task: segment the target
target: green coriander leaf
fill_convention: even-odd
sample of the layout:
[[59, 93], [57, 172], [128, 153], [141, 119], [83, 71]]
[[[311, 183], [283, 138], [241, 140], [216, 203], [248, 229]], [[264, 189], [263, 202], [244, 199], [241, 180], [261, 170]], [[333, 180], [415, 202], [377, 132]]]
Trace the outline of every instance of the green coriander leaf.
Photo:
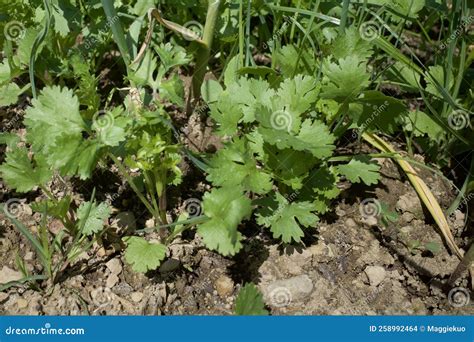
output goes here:
[[160, 58], [160, 62], [166, 72], [173, 68], [183, 65], [188, 64], [192, 59], [186, 54], [186, 50], [182, 47], [178, 45], [173, 44], [169, 43], [163, 44], [158, 45], [160, 46], [155, 46], [155, 50], [158, 54]]
[[232, 136], [236, 134], [238, 125], [243, 116], [243, 114], [241, 110], [232, 99], [232, 96], [225, 91], [221, 96], [218, 102], [210, 104], [210, 115], [213, 120], [218, 124], [218, 128], [216, 133], [220, 135], [225, 135]]
[[268, 197], [257, 202], [261, 207], [257, 214], [257, 223], [268, 228], [272, 231], [274, 238], [281, 238], [283, 242], [290, 243], [293, 241], [300, 242], [304, 234], [300, 226], [308, 227], [316, 224], [319, 220], [317, 216], [312, 213], [315, 208], [311, 202], [294, 202], [290, 203], [286, 198], [276, 191], [273, 197]]
[[126, 140], [126, 127], [131, 123], [131, 119], [126, 117], [122, 115], [123, 111], [121, 107], [116, 107], [111, 110], [107, 111], [103, 111], [97, 112], [93, 118], [92, 129], [96, 131], [97, 135], [97, 140], [104, 146], [112, 146], [110, 147], [118, 146], [121, 142]]
[[340, 34], [331, 45], [331, 49], [332, 55], [337, 60], [351, 56], [357, 56], [361, 60], [367, 60], [371, 56], [373, 52], [372, 48], [372, 44], [368, 41], [361, 38], [359, 31], [355, 26], [350, 26], [352, 27], [347, 28], [344, 33]]
[[61, 199], [56, 202], [52, 200], [44, 200], [37, 202], [31, 202], [31, 208], [34, 212], [43, 213], [45, 210], [45, 205], [47, 209], [47, 214], [53, 217], [60, 219], [64, 218], [69, 210], [72, 200], [71, 196], [69, 195]]
[[145, 273], [149, 271], [157, 269], [166, 256], [167, 247], [163, 244], [150, 242], [141, 237], [131, 236], [123, 239], [127, 243], [127, 247], [125, 251], [125, 260], [132, 265], [132, 269], [136, 272]]
[[216, 250], [224, 256], [236, 254], [242, 246], [240, 241], [242, 237], [237, 229], [241, 221], [249, 217], [252, 212], [251, 200], [244, 195], [238, 188], [215, 188], [210, 192], [205, 194], [203, 204], [204, 213], [210, 220], [199, 225], [197, 231], [202, 238], [206, 246], [210, 249]]
[[326, 59], [323, 64], [323, 74], [325, 77], [325, 84], [322, 88], [322, 97], [334, 99], [340, 102], [350, 101], [356, 98], [369, 84], [370, 75], [366, 72], [366, 63], [360, 58], [354, 55], [339, 59], [336, 63]]
[[365, 156], [359, 156], [353, 158], [348, 164], [338, 165], [336, 168], [339, 173], [343, 175], [350, 181], [353, 183], [358, 183], [362, 182], [368, 185], [377, 184], [380, 179], [380, 175], [379, 173], [380, 167], [378, 163], [374, 161], [371, 161], [369, 157]]
[[80, 140], [84, 131], [86, 126], [79, 112], [79, 101], [72, 91], [67, 89], [62, 89], [56, 85], [52, 87], [45, 87], [40, 95], [32, 101], [33, 106], [28, 108], [26, 112], [25, 121], [28, 133], [27, 138], [33, 144], [33, 148], [37, 151], [40, 150], [47, 155], [54, 147], [56, 138], [62, 135], [66, 135], [72, 140]]
[[16, 147], [6, 153], [6, 161], [0, 167], [0, 173], [2, 178], [9, 187], [15, 189], [19, 192], [26, 192], [30, 191], [37, 186], [43, 185], [49, 181], [52, 175], [52, 171], [50, 170], [43, 157], [35, 155], [34, 164], [28, 156], [28, 150], [25, 148], [18, 148]]
[[0, 107], [4, 106], [8, 106], [14, 104], [18, 101], [18, 97], [21, 93], [21, 90], [17, 84], [13, 82], [11, 82], [0, 87]]
[[275, 58], [275, 63], [280, 69], [282, 75], [288, 78], [292, 77], [298, 74], [309, 73], [316, 68], [316, 59], [311, 55], [311, 50], [307, 49], [298, 49], [293, 45], [284, 45], [281, 49], [276, 49], [274, 54]]
[[212, 182], [214, 186], [236, 187], [240, 187], [244, 190], [253, 192], [259, 194], [264, 194], [270, 191], [272, 187], [272, 181], [270, 175], [258, 169], [255, 161], [250, 153], [248, 153], [248, 147], [242, 139], [235, 139], [233, 143], [218, 151], [216, 155], [210, 160], [207, 180]]
[[54, 31], [58, 33], [61, 37], [66, 37], [70, 31], [67, 20], [64, 16], [64, 13], [62, 9], [57, 5], [53, 4], [51, 10], [53, 18], [54, 27]]
[[4, 144], [11, 148], [15, 148], [18, 143], [20, 142], [20, 138], [17, 134], [9, 132], [0, 132], [0, 145], [3, 144]]
[[101, 203], [98, 205], [93, 201], [88, 217], [86, 217], [90, 203], [91, 202], [83, 202], [77, 210], [78, 224], [79, 227], [83, 227], [82, 233], [89, 236], [99, 232], [103, 229], [104, 221], [108, 219], [111, 212], [111, 208], [105, 203]]
[[242, 287], [236, 299], [235, 310], [235, 315], [268, 315], [268, 312], [265, 308], [265, 304], [263, 300], [263, 296], [258, 289], [253, 283], [248, 283]]
[[256, 114], [260, 109], [262, 107], [271, 108], [272, 104], [271, 101], [275, 93], [273, 89], [271, 89], [267, 81], [259, 79], [254, 79], [240, 78], [238, 81], [228, 86], [226, 93], [233, 104], [238, 106], [243, 115], [242, 120], [244, 122], [255, 122]]
[[307, 151], [317, 158], [321, 159], [331, 156], [335, 146], [332, 144], [335, 142], [335, 138], [329, 131], [328, 127], [323, 123], [317, 120], [312, 123], [310, 119], [306, 119], [303, 123], [300, 131], [298, 135], [294, 136], [283, 130], [278, 130], [265, 128], [261, 128], [259, 131], [263, 136], [266, 142], [276, 146], [280, 149], [290, 148], [299, 151]]
[[402, 121], [407, 111], [406, 107], [402, 101], [385, 95], [378, 91], [366, 91], [355, 101], [357, 102], [351, 105], [349, 115], [353, 118], [362, 131], [369, 129], [377, 128], [387, 133], [393, 132], [398, 128], [398, 123]]
[[286, 149], [280, 150], [270, 145], [266, 145], [265, 151], [268, 153], [267, 158], [266, 168], [271, 170], [273, 178], [278, 179], [278, 180], [296, 190], [302, 188], [309, 171], [316, 165], [317, 159], [307, 152], [296, 151], [293, 149]]
[[308, 182], [307, 186], [311, 187], [314, 192], [318, 195], [322, 196], [328, 199], [334, 199], [340, 194], [340, 190], [337, 186], [339, 179], [333, 167], [322, 166], [310, 176], [311, 178]]
[[99, 145], [97, 141], [93, 140], [74, 140], [68, 135], [65, 134], [56, 138], [56, 143], [50, 151], [48, 158], [48, 162], [55, 168], [59, 169], [63, 175], [73, 176], [74, 175], [79, 175], [81, 179], [86, 179], [90, 177], [94, 167], [99, 157]]

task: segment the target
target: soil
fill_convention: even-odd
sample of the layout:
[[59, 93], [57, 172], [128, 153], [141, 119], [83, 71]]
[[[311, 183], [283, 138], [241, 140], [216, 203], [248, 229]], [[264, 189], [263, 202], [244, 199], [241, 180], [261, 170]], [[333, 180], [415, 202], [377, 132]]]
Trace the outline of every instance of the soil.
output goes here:
[[[236, 296], [241, 286], [250, 281], [256, 283], [264, 295], [268, 308], [273, 315], [361, 315], [396, 314], [473, 315], [474, 311], [472, 304], [459, 307], [450, 303], [445, 283], [460, 261], [447, 249], [429, 215], [423, 207], [408, 180], [390, 160], [379, 160], [383, 177], [381, 183], [371, 188], [356, 185], [344, 190], [342, 195], [332, 206], [332, 212], [322, 217], [318, 227], [307, 230], [303, 246], [284, 246], [273, 239], [267, 230], [257, 228], [249, 223], [241, 229], [248, 239], [245, 246], [237, 256], [226, 258], [205, 249], [198, 236], [188, 234], [176, 240], [170, 248], [169, 258], [157, 271], [144, 274], [134, 273], [126, 263], [114, 234], [104, 237], [103, 245], [95, 245], [89, 254], [82, 255], [79, 263], [68, 269], [58, 283], [38, 289], [27, 287], [13, 287], [0, 293], [0, 315], [232, 315]], [[95, 185], [99, 200], [109, 200], [116, 210], [109, 224], [116, 233], [152, 225], [143, 208], [133, 200], [132, 193], [112, 169], [105, 164], [88, 183], [56, 178], [50, 186], [56, 196], [61, 196], [70, 188], [77, 195], [76, 203], [88, 198]], [[33, 274], [42, 272], [37, 257], [26, 239], [17, 232], [6, 217], [0, 215], [0, 276], [15, 273], [17, 256], [24, 259], [27, 269]], [[170, 198], [179, 198], [169, 206], [179, 207], [187, 198], [200, 198], [207, 187], [200, 176], [196, 175], [188, 165], [185, 186], [171, 190]], [[445, 210], [456, 194], [443, 178], [425, 169], [418, 170]], [[398, 214], [396, 220], [385, 225], [381, 216], [362, 215], [361, 206], [373, 197]], [[42, 196], [39, 191], [23, 198], [19, 220], [32, 230], [36, 229], [40, 216], [31, 212], [30, 204]], [[467, 243], [464, 233], [467, 219], [459, 209], [449, 220], [459, 246], [465, 247]], [[0, 203], [21, 195], [10, 192], [0, 183]], [[455, 285], [467, 289], [470, 284], [465, 276]], [[352, 150], [368, 149], [364, 146], [349, 146]], [[58, 222], [51, 221], [49, 229], [54, 230]], [[200, 143], [207, 138], [203, 133]]]

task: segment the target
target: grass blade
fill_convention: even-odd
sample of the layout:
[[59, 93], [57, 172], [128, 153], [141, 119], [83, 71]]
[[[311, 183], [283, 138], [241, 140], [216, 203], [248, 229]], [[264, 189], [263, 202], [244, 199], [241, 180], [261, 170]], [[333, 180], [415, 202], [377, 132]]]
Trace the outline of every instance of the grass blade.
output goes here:
[[[452, 252], [462, 259], [463, 254], [457, 246], [445, 216], [438, 202], [426, 184], [408, 162], [402, 159], [395, 158], [395, 160], [406, 174], [416, 191], [418, 195], [431, 214], [438, 226], [448, 246]], [[389, 144], [376, 135], [371, 133], [363, 133], [362, 137], [369, 143], [381, 151], [388, 153], [396, 153], [395, 149]]]

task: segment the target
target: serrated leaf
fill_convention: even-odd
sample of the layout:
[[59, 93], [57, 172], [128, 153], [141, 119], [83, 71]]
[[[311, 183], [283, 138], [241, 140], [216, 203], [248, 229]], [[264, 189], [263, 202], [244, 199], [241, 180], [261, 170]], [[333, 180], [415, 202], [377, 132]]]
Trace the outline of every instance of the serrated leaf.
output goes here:
[[275, 49], [274, 57], [276, 66], [279, 66], [282, 75], [288, 78], [292, 77], [298, 74], [306, 73], [315, 69], [317, 60], [313, 56], [310, 50], [297, 48], [293, 45], [289, 44], [284, 46], [280, 49]]
[[311, 187], [311, 188], [316, 194], [324, 197], [328, 199], [335, 199], [341, 192], [337, 185], [339, 178], [336, 174], [336, 172], [333, 167], [322, 166], [311, 175], [309, 181], [308, 179], [307, 187]]
[[302, 114], [306, 113], [317, 100], [319, 93], [318, 82], [317, 84], [315, 77], [299, 75], [294, 78], [285, 80], [280, 86], [273, 100], [273, 114], [279, 110], [289, 113], [291, 116], [291, 131], [300, 129]]
[[0, 107], [4, 106], [8, 106], [14, 104], [18, 101], [18, 97], [21, 93], [21, 90], [17, 84], [13, 82], [11, 82], [0, 87]]
[[296, 190], [302, 188], [309, 171], [316, 165], [317, 159], [307, 152], [296, 151], [293, 149], [288, 149], [280, 150], [272, 146], [266, 145], [265, 151], [268, 152], [266, 158], [266, 168], [270, 169], [273, 174], [272, 176], [276, 179]]
[[366, 72], [366, 62], [357, 56], [348, 56], [340, 59], [336, 62], [332, 62], [328, 59], [325, 60], [323, 64], [323, 71], [326, 81], [322, 88], [321, 97], [334, 99], [340, 102], [350, 101], [358, 96], [369, 84], [370, 75]]
[[207, 179], [212, 182], [214, 186], [237, 187], [239, 187], [246, 191], [250, 191], [259, 194], [264, 194], [271, 190], [272, 186], [272, 181], [270, 175], [258, 169], [256, 163], [251, 154], [248, 153], [248, 147], [242, 139], [235, 139], [233, 143], [218, 151], [216, 155], [210, 160]]
[[261, 207], [257, 214], [257, 223], [268, 228], [272, 231], [274, 238], [280, 238], [284, 243], [300, 242], [304, 234], [300, 226], [307, 227], [314, 225], [319, 221], [318, 217], [312, 213], [315, 208], [311, 202], [289, 202], [284, 196], [276, 191], [273, 197], [268, 197], [257, 202]]
[[347, 164], [339, 165], [336, 168], [338, 172], [346, 177], [350, 181], [353, 183], [358, 183], [362, 182], [368, 185], [377, 184], [380, 178], [379, 169], [380, 171], [380, 166], [376, 161], [371, 161], [369, 157], [363, 156], [355, 157]]
[[[103, 229], [105, 220], [109, 218], [111, 212], [111, 208], [105, 203], [97, 204], [93, 201], [90, 211], [88, 209], [91, 204], [90, 202], [83, 202], [77, 210], [78, 224], [79, 227], [83, 227], [82, 233], [89, 236], [99, 232]], [[87, 216], [88, 210], [90, 215]]]
[[242, 246], [240, 241], [242, 237], [237, 229], [239, 224], [245, 219], [249, 217], [252, 211], [251, 200], [244, 195], [241, 190], [234, 188], [216, 188], [205, 194], [203, 204], [204, 213], [210, 220], [199, 225], [197, 230], [207, 248], [216, 250], [224, 256], [236, 254]]
[[53, 4], [51, 9], [53, 20], [53, 27], [56, 32], [62, 37], [66, 37], [70, 31], [67, 20], [64, 16], [64, 13], [62, 9], [57, 5]]
[[330, 49], [332, 53], [332, 57], [337, 60], [351, 56], [357, 56], [361, 60], [366, 60], [373, 54], [372, 44], [368, 41], [361, 38], [359, 31], [354, 25], [348, 28], [336, 38], [334, 42], [331, 43]]
[[7, 145], [8, 147], [13, 148], [20, 142], [20, 138], [17, 134], [9, 132], [0, 132], [0, 145], [3, 144]]
[[407, 111], [406, 107], [402, 101], [385, 95], [378, 91], [364, 91], [361, 95], [350, 107], [349, 116], [355, 121], [362, 131], [369, 129], [377, 128], [387, 133], [393, 133], [398, 126], [398, 123], [403, 121], [403, 117], [406, 115]]
[[268, 315], [268, 312], [265, 308], [265, 304], [263, 300], [263, 296], [258, 289], [253, 283], [248, 283], [242, 287], [236, 299], [235, 310], [235, 315]]
[[62, 174], [72, 176], [77, 174], [82, 179], [86, 179], [90, 177], [99, 156], [99, 146], [97, 142], [93, 140], [74, 140], [70, 137], [66, 135], [62, 135], [56, 139], [56, 144], [50, 152], [48, 159], [48, 162], [56, 168], [60, 170]]
[[49, 181], [52, 175], [52, 172], [44, 160], [41, 156], [36, 156], [33, 163], [28, 156], [28, 150], [25, 148], [18, 148], [16, 147], [6, 153], [6, 161], [0, 167], [0, 173], [2, 178], [9, 187], [19, 192], [27, 192], [38, 186], [42, 185]]
[[45, 156], [49, 164], [60, 170], [63, 175], [79, 175], [81, 179], [89, 178], [99, 156], [101, 146], [100, 141], [93, 138], [83, 138], [83, 133], [89, 129], [80, 114], [78, 97], [70, 90], [56, 86], [44, 88], [40, 96], [33, 100], [33, 106], [27, 109], [24, 123], [27, 127], [27, 140], [32, 143], [33, 150]]
[[69, 195], [57, 201], [57, 202], [50, 200], [43, 200], [39, 202], [31, 202], [31, 208], [34, 212], [43, 213], [47, 208], [47, 214], [51, 216], [56, 218], [61, 219], [65, 217], [69, 209], [73, 199]]
[[222, 135], [233, 136], [237, 131], [237, 127], [239, 123], [243, 116], [241, 109], [231, 100], [231, 96], [225, 92], [221, 96], [219, 101], [210, 105], [210, 116], [218, 125], [217, 134]]
[[133, 236], [124, 238], [124, 240], [127, 244], [127, 247], [125, 251], [125, 260], [132, 265], [132, 269], [136, 272], [145, 273], [149, 271], [157, 269], [166, 256], [167, 247], [164, 244], [149, 242], [143, 238]]
[[131, 119], [121, 115], [124, 113], [121, 107], [116, 107], [111, 110], [107, 111], [98, 112], [93, 119], [92, 129], [96, 131], [98, 142], [104, 146], [112, 146], [110, 147], [118, 146], [122, 142], [126, 140], [126, 127], [131, 123]]
[[66, 88], [62, 89], [56, 85], [52, 87], [45, 87], [37, 99], [33, 99], [32, 106], [27, 109], [25, 117], [25, 123], [28, 131], [27, 138], [33, 144], [33, 148], [37, 151], [41, 150], [46, 156], [54, 148], [56, 138], [62, 135], [66, 135], [73, 140], [80, 140], [82, 137], [82, 133], [85, 129], [85, 123], [82, 118], [79, 111], [79, 101], [72, 91]]
[[335, 138], [329, 131], [328, 127], [323, 123], [316, 120], [313, 123], [309, 118], [302, 123], [300, 132], [295, 136], [284, 130], [279, 130], [267, 128], [260, 128], [259, 131], [263, 136], [265, 141], [282, 149], [290, 148], [299, 151], [307, 151], [317, 158], [321, 159], [331, 156], [335, 146], [332, 144], [335, 142]]

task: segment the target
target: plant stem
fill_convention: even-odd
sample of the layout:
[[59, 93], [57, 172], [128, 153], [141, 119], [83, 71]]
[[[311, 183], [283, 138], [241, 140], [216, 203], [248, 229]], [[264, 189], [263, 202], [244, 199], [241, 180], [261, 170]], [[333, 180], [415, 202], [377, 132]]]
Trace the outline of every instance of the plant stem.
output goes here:
[[201, 87], [207, 70], [207, 66], [209, 62], [213, 39], [215, 28], [216, 23], [219, 15], [219, 7], [222, 0], [209, 0], [209, 2], [205, 25], [202, 40], [204, 43], [204, 45], [199, 45], [196, 60], [196, 68], [193, 77], [192, 81], [193, 91], [193, 97], [196, 101], [201, 95]]
[[135, 184], [131, 176], [130, 176], [125, 168], [121, 162], [111, 153], [107, 155], [112, 159], [122, 175], [127, 181], [132, 189], [136, 194], [148, 210], [154, 217], [155, 215], [155, 211], [151, 204], [148, 201], [139, 190]]
[[114, 1], [106, 0], [101, 0], [102, 5], [108, 22], [111, 28], [113, 35], [121, 54], [124, 61], [126, 65], [127, 71], [128, 72], [130, 61], [130, 55], [126, 41], [126, 37], [123, 30], [118, 14], [114, 6]]
[[[162, 216], [160, 215], [160, 211], [157, 200], [155, 195], [155, 191], [154, 182], [149, 172], [145, 171], [144, 174], [146, 186], [148, 190], [148, 192], [152, 200], [153, 205], [155, 213], [152, 215], [157, 219]], [[158, 195], [157, 192], [156, 195]]]
[[177, 236], [188, 229], [199, 223], [205, 222], [209, 218], [205, 216], [198, 216], [200, 217], [195, 217], [185, 221], [182, 225], [182, 227], [178, 229], [175, 229], [166, 239], [164, 243], [167, 245], [173, 241], [176, 236]]

